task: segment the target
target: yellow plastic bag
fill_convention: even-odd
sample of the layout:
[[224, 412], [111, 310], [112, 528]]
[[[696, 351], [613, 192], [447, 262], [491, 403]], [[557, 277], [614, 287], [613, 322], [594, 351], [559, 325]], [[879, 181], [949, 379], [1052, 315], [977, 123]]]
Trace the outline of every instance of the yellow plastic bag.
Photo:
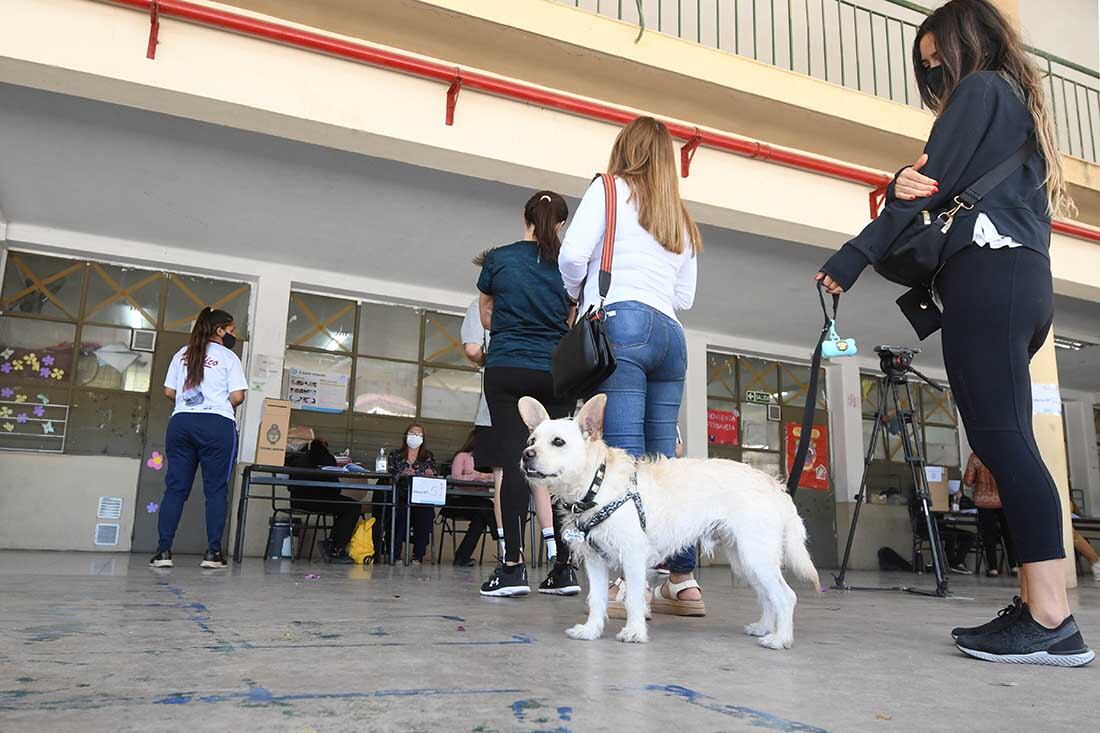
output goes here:
[[374, 556], [373, 527], [375, 523], [374, 517], [358, 520], [356, 528], [346, 548], [349, 556], [353, 558], [358, 564], [373, 562]]

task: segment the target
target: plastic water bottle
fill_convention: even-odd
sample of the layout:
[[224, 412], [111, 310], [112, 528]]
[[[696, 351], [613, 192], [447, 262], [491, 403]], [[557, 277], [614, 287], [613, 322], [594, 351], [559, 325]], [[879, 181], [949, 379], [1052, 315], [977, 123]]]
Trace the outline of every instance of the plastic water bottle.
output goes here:
[[384, 448], [380, 448], [378, 456], [375, 462], [375, 471], [378, 473], [386, 473], [388, 468], [388, 463]]

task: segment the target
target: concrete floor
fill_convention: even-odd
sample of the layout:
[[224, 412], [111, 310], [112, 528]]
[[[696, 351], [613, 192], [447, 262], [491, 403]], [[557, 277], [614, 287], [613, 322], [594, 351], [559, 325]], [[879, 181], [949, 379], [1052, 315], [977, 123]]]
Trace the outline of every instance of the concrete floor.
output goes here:
[[[709, 616], [702, 619], [655, 618], [648, 645], [623, 645], [612, 638], [622, 622], [611, 621], [606, 638], [590, 643], [569, 640], [562, 631], [581, 616], [584, 600], [538, 596], [517, 600], [479, 598], [476, 585], [492, 569], [349, 567], [248, 561], [226, 571], [199, 571], [196, 558], [180, 557], [171, 571], [152, 571], [142, 556], [3, 552], [0, 560], [0, 731], [288, 730], [293, 731], [585, 731], [617, 730], [744, 731], [1016, 731], [1084, 730], [1095, 726], [1100, 668], [1069, 670], [990, 665], [962, 658], [951, 645], [947, 631], [955, 623], [984, 621], [1012, 595], [1007, 582], [952, 578], [957, 599], [930, 599], [895, 593], [800, 593], [794, 649], [784, 652], [764, 650], [739, 630], [757, 615], [749, 590], [733, 587], [723, 568], [703, 570]], [[1087, 640], [1100, 647], [1100, 588], [1089, 580], [1071, 596]], [[914, 583], [916, 577], [853, 574], [853, 583]]]

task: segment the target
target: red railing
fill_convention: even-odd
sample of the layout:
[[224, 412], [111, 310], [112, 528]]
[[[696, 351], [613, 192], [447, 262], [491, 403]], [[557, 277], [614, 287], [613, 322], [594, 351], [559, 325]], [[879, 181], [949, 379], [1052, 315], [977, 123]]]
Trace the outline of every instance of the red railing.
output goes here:
[[[344, 40], [282, 24], [180, 0], [105, 0], [110, 3], [142, 10], [150, 15], [150, 34], [146, 56], [154, 59], [161, 17], [169, 17], [392, 70], [448, 84], [445, 108], [445, 124], [452, 124], [460, 90], [466, 88], [618, 125], [625, 124], [637, 116], [636, 112], [576, 96], [478, 72], [466, 70], [407, 54]], [[879, 189], [890, 180], [885, 174], [736, 136], [702, 130], [682, 123], [665, 122], [672, 135], [686, 143], [681, 152], [682, 172], [686, 177], [695, 148], [703, 146], [857, 183]], [[1054, 222], [1055, 231], [1100, 243], [1100, 231], [1079, 223]], [[869, 192], [873, 212], [876, 191]]]

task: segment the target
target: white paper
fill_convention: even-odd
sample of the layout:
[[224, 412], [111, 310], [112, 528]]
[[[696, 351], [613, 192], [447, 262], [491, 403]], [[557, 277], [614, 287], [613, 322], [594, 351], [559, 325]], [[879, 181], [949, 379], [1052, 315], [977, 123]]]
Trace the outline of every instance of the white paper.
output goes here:
[[1046, 384], [1032, 383], [1032, 391], [1033, 415], [1045, 414], [1060, 415], [1062, 410], [1062, 405], [1060, 392], [1057, 384]]
[[948, 480], [948, 491], [951, 496], [959, 492], [961, 487], [961, 480]]
[[348, 406], [347, 395], [348, 375], [292, 368], [289, 371], [288, 399], [291, 403], [291, 408], [327, 412], [344, 412]]
[[944, 475], [944, 468], [939, 466], [926, 466], [925, 470], [926, 478], [929, 483], [937, 483], [943, 481]]
[[413, 477], [410, 498], [412, 504], [427, 504], [441, 506], [445, 505], [446, 497], [446, 480], [441, 478]]

